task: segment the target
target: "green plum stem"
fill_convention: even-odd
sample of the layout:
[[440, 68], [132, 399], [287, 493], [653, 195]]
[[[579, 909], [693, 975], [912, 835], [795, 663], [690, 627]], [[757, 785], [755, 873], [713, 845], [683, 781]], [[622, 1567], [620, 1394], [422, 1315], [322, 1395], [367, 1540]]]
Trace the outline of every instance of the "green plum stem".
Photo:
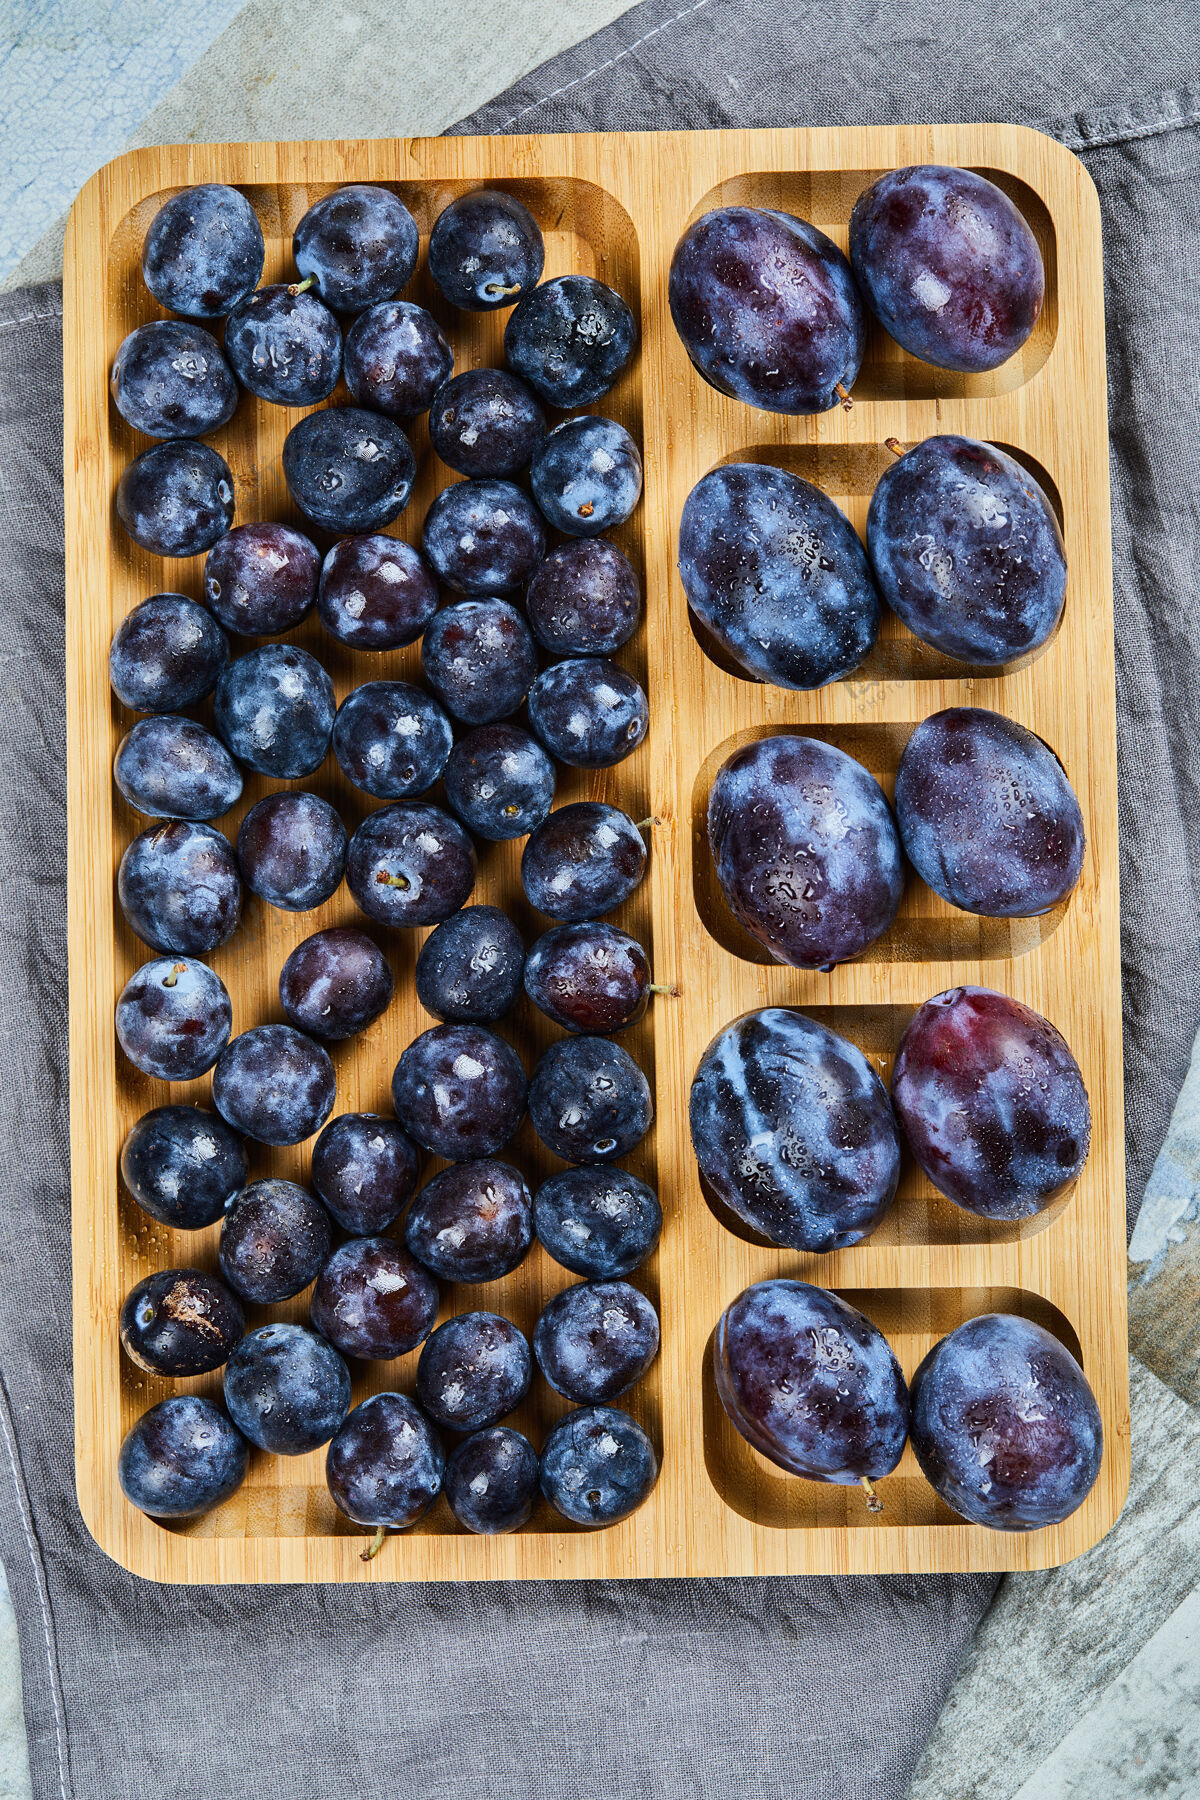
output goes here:
[[361, 1552], [361, 1560], [370, 1561], [379, 1553], [385, 1540], [385, 1527], [381, 1525], [377, 1530], [374, 1537], [368, 1547]]
[[290, 285], [289, 292], [294, 296], [305, 292], [312, 288], [315, 284], [315, 277], [311, 275], [301, 281]]
[[871, 1479], [864, 1475], [859, 1479], [865, 1492], [867, 1509], [871, 1513], [878, 1514], [883, 1512], [884, 1508], [883, 1503], [879, 1496]]

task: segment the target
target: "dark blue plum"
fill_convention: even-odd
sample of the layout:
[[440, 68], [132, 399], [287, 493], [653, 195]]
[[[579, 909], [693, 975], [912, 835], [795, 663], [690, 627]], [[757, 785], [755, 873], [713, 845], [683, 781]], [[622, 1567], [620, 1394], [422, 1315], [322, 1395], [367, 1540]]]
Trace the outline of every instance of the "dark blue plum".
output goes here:
[[188, 1377], [208, 1372], [222, 1365], [246, 1329], [242, 1306], [222, 1281], [198, 1269], [172, 1269], [156, 1272], [135, 1285], [124, 1302], [118, 1324], [122, 1346], [132, 1362], [143, 1371], [170, 1377]]
[[530, 1190], [518, 1170], [494, 1159], [454, 1164], [433, 1178], [416, 1197], [405, 1220], [405, 1241], [411, 1254], [443, 1280], [455, 1283], [481, 1283], [501, 1278], [521, 1264], [533, 1240]]
[[625, 1518], [645, 1502], [658, 1479], [659, 1463], [652, 1442], [639, 1425], [622, 1409], [601, 1405], [572, 1410], [552, 1428], [543, 1445], [539, 1474], [542, 1493], [556, 1511], [576, 1524], [596, 1528], [608, 1526]]
[[420, 636], [438, 608], [438, 588], [420, 553], [400, 539], [379, 533], [339, 540], [326, 556], [320, 577], [318, 612], [322, 625], [337, 639], [355, 649], [380, 651], [407, 646]]
[[256, 1141], [278, 1146], [299, 1143], [319, 1130], [331, 1113], [336, 1096], [336, 1077], [328, 1053], [304, 1034], [286, 1025], [268, 1025], [251, 1028], [233, 1040], [219, 1058], [213, 1077], [213, 1099], [218, 1111], [233, 1127]]
[[428, 410], [437, 391], [450, 375], [454, 359], [452, 349], [436, 320], [423, 307], [401, 299], [374, 305], [360, 315], [347, 334], [344, 351], [345, 377], [350, 394], [360, 405], [404, 422]]
[[530, 1518], [538, 1489], [538, 1458], [526, 1437], [511, 1428], [498, 1426], [473, 1433], [454, 1448], [445, 1465], [444, 1486], [447, 1501], [458, 1523], [467, 1530], [482, 1535], [499, 1535], [517, 1530]]
[[528, 1102], [531, 1119], [542, 1144], [565, 1161], [581, 1164], [614, 1160], [628, 1153], [642, 1140], [654, 1120], [654, 1106], [645, 1074], [623, 1048], [603, 1038], [573, 1037], [553, 1043], [540, 1060], [530, 1081]]
[[523, 295], [536, 288], [544, 266], [544, 245], [541, 231], [532, 213], [512, 194], [482, 188], [453, 199], [437, 217], [430, 236], [428, 252], [430, 274], [445, 298], [458, 308], [470, 311], [490, 311], [511, 306]]
[[232, 1022], [232, 1008], [228, 993], [221, 979], [203, 962], [174, 955], [142, 965], [125, 985], [117, 1002], [115, 1020], [117, 1036], [126, 1057], [144, 1074], [166, 1081], [193, 1080], [214, 1065], [228, 1041]]
[[756, 1450], [790, 1473], [837, 1486], [865, 1486], [871, 1511], [882, 1508], [870, 1484], [895, 1470], [909, 1435], [909, 1395], [901, 1369], [884, 1336], [870, 1319], [832, 1292], [796, 1280], [765, 1280], [745, 1290], [723, 1313], [713, 1338], [713, 1362], [717, 1392], [732, 1424]]
[[125, 1187], [139, 1206], [151, 1217], [177, 1230], [200, 1230], [221, 1218], [230, 1200], [245, 1184], [248, 1166], [244, 1143], [217, 1114], [191, 1106], [164, 1106], [145, 1113], [131, 1129], [121, 1150], [120, 1171]]
[[512, 476], [525, 469], [547, 429], [545, 415], [536, 397], [524, 383], [504, 370], [478, 368], [456, 375], [437, 391], [430, 407], [429, 424], [431, 442], [436, 455], [453, 470], [471, 478], [500, 478]]
[[637, 889], [645, 874], [648, 858], [645, 840], [635, 823], [621, 810], [598, 802], [581, 802], [554, 810], [530, 836], [522, 856], [521, 879], [528, 902], [547, 916], [568, 923], [594, 920], [616, 909]]
[[430, 1508], [440, 1492], [445, 1461], [444, 1452], [427, 1420], [412, 1400], [395, 1393], [374, 1394], [352, 1410], [330, 1443], [325, 1467], [330, 1494], [341, 1512], [356, 1523], [379, 1528], [403, 1529], [413, 1524]]
[[314, 772], [329, 750], [336, 709], [333, 685], [326, 671], [309, 653], [291, 644], [265, 644], [235, 659], [218, 681], [214, 702], [214, 725], [228, 749], [242, 764], [276, 779], [294, 779]]
[[354, 1236], [373, 1236], [385, 1230], [400, 1214], [415, 1189], [419, 1168], [418, 1153], [398, 1123], [372, 1113], [341, 1114], [325, 1127], [314, 1146], [311, 1170], [312, 1186], [338, 1225]]
[[505, 913], [492, 906], [474, 906], [456, 912], [439, 924], [423, 944], [415, 969], [415, 986], [420, 1003], [439, 1020], [452, 1023], [493, 1023], [510, 1012], [520, 995], [525, 948], [517, 928]]
[[135, 810], [151, 817], [207, 821], [223, 815], [235, 804], [242, 791], [242, 777], [224, 745], [199, 723], [178, 715], [162, 714], [139, 720], [119, 745], [114, 764], [114, 779], [121, 794]]
[[276, 1303], [298, 1294], [314, 1280], [329, 1255], [331, 1236], [329, 1218], [310, 1192], [292, 1181], [268, 1178], [246, 1186], [227, 1205], [219, 1246], [219, 1264], [226, 1283], [243, 1299], [258, 1305]]
[[508, 1042], [478, 1024], [442, 1024], [421, 1034], [403, 1053], [392, 1076], [392, 1095], [397, 1116], [410, 1137], [425, 1150], [453, 1162], [494, 1156], [512, 1138], [526, 1113], [527, 1083], [522, 1063]]
[[914, 356], [940, 367], [969, 372], [990, 371], [1009, 359], [1027, 339], [1041, 314], [1046, 278], [1038, 243], [1020, 211], [998, 187], [971, 169], [924, 165], [891, 170], [859, 196], [850, 220], [850, 257], [865, 300], [890, 335]]
[[236, 382], [215, 337], [198, 325], [173, 321], [155, 321], [135, 329], [123, 340], [112, 365], [110, 389], [117, 411], [135, 429], [157, 439], [200, 438], [223, 427], [234, 414], [238, 397]]
[[926, 438], [884, 471], [872, 496], [867, 525], [868, 549], [882, 596], [919, 639], [959, 661], [996, 667], [1039, 648], [1052, 635], [1063, 612], [1067, 571], [1061, 530], [1044, 490], [1022, 465], [994, 446], [956, 435]]
[[204, 569], [204, 595], [213, 614], [228, 631], [248, 636], [280, 634], [303, 622], [315, 605], [322, 558], [310, 539], [288, 525], [277, 523], [252, 523], [231, 529], [209, 552]]
[[340, 818], [329, 802], [310, 792], [273, 793], [258, 802], [245, 814], [237, 836], [237, 856], [243, 879], [252, 892], [273, 906], [290, 911], [309, 911], [329, 899], [341, 881], [346, 862], [347, 834]]
[[233, 477], [226, 460], [208, 445], [191, 439], [174, 439], [154, 445], [139, 455], [124, 470], [116, 491], [116, 511], [123, 526], [137, 545], [157, 555], [176, 559], [205, 553], [232, 526], [235, 509]]
[[900, 1135], [884, 1083], [856, 1046], [798, 1011], [770, 1008], [744, 1015], [723, 1030], [706, 1050], [693, 1080], [690, 1098], [691, 1137], [701, 1175], [720, 1202], [775, 1244], [812, 1253], [845, 1249], [871, 1234], [895, 1198], [900, 1170]]
[[314, 202], [303, 215], [293, 236], [293, 256], [302, 279], [309, 280], [325, 305], [339, 312], [353, 313], [394, 296], [409, 281], [416, 267], [419, 245], [418, 228], [409, 210], [391, 190], [368, 184], [350, 184]]
[[779, 468], [757, 463], [732, 463], [710, 472], [693, 488], [685, 504], [680, 524], [679, 569], [692, 616], [746, 676], [788, 689], [814, 689], [844, 677], [860, 664], [877, 639], [882, 610], [864, 548], [846, 516], [814, 485]]
[[528, 711], [531, 728], [556, 759], [571, 766], [594, 769], [611, 767], [627, 758], [645, 738], [649, 725], [648, 702], [643, 688], [629, 673], [605, 657], [579, 657], [552, 664], [539, 675], [528, 693]]
[[351, 1385], [348, 1367], [336, 1349], [316, 1333], [294, 1324], [272, 1323], [247, 1334], [233, 1351], [224, 1371], [224, 1403], [237, 1428], [256, 1446], [277, 1455], [302, 1455], [329, 1441], [350, 1409]]
[[143, 244], [142, 273], [149, 292], [167, 309], [190, 319], [212, 319], [224, 316], [244, 296], [258, 285], [265, 258], [264, 237], [255, 212], [243, 195], [227, 185], [207, 184], [185, 189], [164, 203], [152, 221]]
[[942, 897], [968, 912], [991, 917], [1038, 916], [1065, 899], [1079, 880], [1086, 844], [1083, 820], [1077, 797], [1059, 761], [1043, 741], [1017, 722], [981, 708], [952, 708], [926, 719], [913, 733], [902, 756], [896, 778], [896, 813], [904, 848], [917, 873]]
[[353, 927], [332, 927], [307, 937], [289, 954], [279, 977], [280, 1002], [287, 1017], [297, 1029], [329, 1041], [341, 1041], [360, 1033], [384, 1012], [391, 1001], [394, 985], [391, 969], [381, 950], [365, 933]]
[[453, 744], [453, 729], [443, 709], [427, 692], [404, 681], [373, 681], [352, 690], [338, 709], [332, 735], [334, 754], [345, 775], [354, 785], [378, 798], [396, 800], [424, 793], [442, 773]]
[[117, 627], [109, 652], [109, 680], [118, 701], [134, 710], [149, 713], [173, 713], [200, 700], [212, 691], [230, 656], [228, 640], [207, 610], [184, 596], [170, 593], [155, 595], [139, 604]]
[[118, 875], [118, 896], [125, 918], [137, 936], [154, 950], [202, 956], [228, 940], [238, 927], [241, 910], [241, 886], [236, 859], [226, 837], [206, 824], [170, 820], [150, 827], [133, 840], [122, 857]]
[[490, 596], [510, 592], [526, 584], [545, 552], [545, 533], [540, 514], [523, 491], [507, 480], [479, 480], [459, 482], [440, 491], [427, 513], [423, 529], [423, 552], [441, 581], [456, 591], [474, 596]]
[[143, 1512], [157, 1519], [196, 1516], [210, 1511], [237, 1490], [245, 1476], [248, 1458], [247, 1444], [222, 1411], [200, 1395], [187, 1394], [170, 1397], [143, 1414], [122, 1441], [117, 1473], [124, 1496]]
[[603, 1035], [622, 1030], [644, 1016], [652, 989], [648, 961], [643, 947], [630, 935], [606, 923], [591, 922], [556, 926], [537, 939], [527, 955], [523, 977], [526, 995], [546, 1016], [570, 1032]]
[[573, 537], [595, 537], [627, 520], [637, 505], [642, 489], [642, 462], [637, 443], [623, 426], [607, 418], [586, 415], [561, 422], [539, 445], [533, 455], [530, 474], [532, 490], [541, 511], [553, 527]]
[[1091, 1130], [1090, 1103], [1080, 1070], [1065, 1040], [1049, 1021], [1011, 997], [978, 987], [961, 987], [933, 997], [918, 1010], [904, 1034], [893, 1070], [892, 1099], [908, 1148], [934, 1185], [958, 1205], [985, 1218], [1012, 1220], [1035, 1216], [1078, 1178], [1088, 1155]]
[[1103, 1455], [1103, 1428], [1098, 1406], [1084, 1372], [1063, 1344], [1041, 1327], [1015, 1315], [989, 1314], [968, 1320], [932, 1348], [913, 1377], [911, 1439], [922, 1470], [942, 1499], [968, 1522], [1003, 1531], [1028, 1531], [1059, 1523], [1080, 1508], [1096, 1480]]
[[588, 1281], [563, 1290], [548, 1303], [539, 1316], [532, 1343], [539, 1368], [550, 1386], [570, 1400], [587, 1405], [613, 1400], [632, 1388], [657, 1358], [660, 1339], [659, 1322], [654, 1306], [641, 1292], [623, 1280]]
[[512, 1322], [494, 1313], [479, 1311], [455, 1316], [435, 1330], [421, 1351], [416, 1374], [416, 1394], [424, 1409], [441, 1427], [469, 1433], [495, 1424], [519, 1405], [529, 1388], [533, 1365], [526, 1339]]
[[420, 801], [396, 803], [371, 813], [354, 832], [347, 855], [346, 876], [351, 893], [362, 911], [378, 924], [406, 928], [440, 923], [465, 905], [475, 884], [477, 865], [473, 844], [460, 825], [439, 807]]
[[647, 1260], [655, 1248], [662, 1228], [662, 1210], [654, 1190], [627, 1170], [596, 1164], [562, 1170], [542, 1183], [534, 1196], [533, 1215], [536, 1236], [555, 1261], [577, 1275], [602, 1280], [626, 1276]]
[[416, 469], [412, 448], [402, 428], [394, 421], [360, 407], [336, 406], [305, 415], [286, 435], [282, 456], [285, 479], [292, 499], [309, 520], [337, 535], [380, 532], [404, 510], [411, 495]]
[[708, 809], [708, 840], [721, 887], [735, 919], [779, 961], [796, 967], [827, 969], [860, 953], [892, 924], [905, 881], [900, 841], [888, 802], [875, 778], [858, 762], [825, 741], [780, 734], [751, 743], [728, 759], [713, 782]]
[[730, 205], [707, 212], [690, 225], [674, 249], [667, 294], [674, 325], [695, 368], [719, 392], [768, 411], [795, 415], [823, 413], [842, 401], [858, 376], [865, 345], [863, 309], [848, 261], [835, 244], [809, 222], [781, 211]]
[[555, 655], [609, 655], [633, 637], [642, 617], [642, 594], [638, 577], [623, 552], [606, 539], [578, 539], [553, 548], [536, 570], [525, 595], [526, 612], [533, 635], [541, 646]]
[[439, 1309], [437, 1282], [390, 1237], [355, 1237], [334, 1252], [317, 1278], [310, 1307], [312, 1324], [345, 1356], [366, 1360], [388, 1360], [412, 1351], [429, 1336]]
[[551, 811], [555, 790], [555, 767], [543, 748], [526, 731], [504, 723], [483, 726], [466, 734], [452, 750], [444, 772], [446, 798], [452, 810], [472, 833], [489, 841], [503, 841], [525, 836], [541, 824]]
[[636, 320], [623, 298], [607, 284], [585, 275], [566, 275], [542, 284], [520, 302], [505, 327], [504, 348], [508, 366], [548, 404], [564, 410], [589, 405], [609, 392], [634, 353], [638, 338]]
[[294, 284], [279, 283], [262, 287], [239, 302], [230, 313], [225, 330], [224, 349], [238, 381], [253, 395], [276, 405], [294, 407], [312, 405], [328, 397], [337, 384], [342, 369], [342, 339], [337, 319], [316, 296]]
[[484, 725], [508, 717], [520, 707], [537, 673], [537, 652], [526, 621], [517, 608], [499, 597], [461, 601], [438, 612], [426, 628], [422, 644], [422, 666], [427, 682], [453, 716], [467, 724]]

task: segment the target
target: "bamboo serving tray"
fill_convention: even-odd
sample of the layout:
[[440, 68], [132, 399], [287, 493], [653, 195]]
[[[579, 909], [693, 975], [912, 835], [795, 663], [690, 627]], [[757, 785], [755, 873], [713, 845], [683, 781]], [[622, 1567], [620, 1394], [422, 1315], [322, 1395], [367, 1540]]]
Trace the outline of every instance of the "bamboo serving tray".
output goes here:
[[[77, 1484], [82, 1514], [100, 1546], [131, 1571], [166, 1581], [346, 1581], [1002, 1570], [1050, 1567], [1076, 1556], [1107, 1532], [1124, 1502], [1129, 1466], [1114, 681], [1100, 220], [1095, 193], [1079, 162], [1048, 137], [1007, 125], [171, 147], [136, 151], [101, 170], [76, 201], [66, 242], [65, 355], [71, 1038]], [[142, 1375], [119, 1352], [117, 1319], [125, 1293], [152, 1269], [215, 1262], [217, 1231], [177, 1235], [147, 1219], [119, 1187], [118, 1149], [138, 1115], [169, 1100], [208, 1102], [210, 1079], [170, 1087], [139, 1076], [116, 1050], [112, 1007], [123, 982], [148, 955], [115, 906], [114, 870], [142, 825], [111, 784], [113, 751], [132, 721], [109, 693], [106, 654], [116, 622], [153, 591], [201, 592], [201, 560], [165, 563], [136, 548], [117, 524], [112, 497], [122, 468], [144, 445], [108, 404], [107, 371], [122, 337], [159, 313], [140, 277], [140, 242], [154, 211], [178, 187], [211, 180], [238, 184], [256, 206], [268, 242], [264, 280], [289, 279], [291, 231], [313, 199], [351, 180], [392, 185], [427, 231], [449, 198], [480, 183], [504, 185], [533, 209], [547, 237], [546, 275], [589, 272], [617, 287], [641, 319], [642, 353], [596, 410], [620, 419], [644, 445], [645, 498], [617, 538], [645, 578], [647, 623], [620, 657], [649, 690], [649, 740], [611, 772], [563, 771], [556, 803], [602, 797], [639, 819], [654, 814], [650, 876], [617, 919], [650, 947], [657, 980], [679, 984], [625, 1040], [655, 1087], [658, 1125], [629, 1164], [659, 1187], [667, 1220], [658, 1253], [634, 1278], [661, 1310], [662, 1355], [626, 1400], [659, 1449], [663, 1472], [649, 1502], [621, 1525], [589, 1534], [540, 1505], [522, 1532], [493, 1540], [462, 1532], [443, 1501], [369, 1564], [359, 1559], [364, 1534], [337, 1513], [324, 1486], [324, 1450], [293, 1460], [254, 1455], [244, 1489], [206, 1518], [165, 1529], [126, 1504], [115, 1476], [120, 1438], [143, 1409], [184, 1385], [219, 1396], [220, 1373], [181, 1385]], [[727, 1021], [764, 1003], [802, 1007], [857, 1042], [886, 1078], [905, 1023], [925, 998], [962, 982], [1001, 988], [1053, 1019], [1079, 1058], [1095, 1115], [1091, 1156], [1073, 1193], [1034, 1220], [996, 1227], [951, 1206], [907, 1163], [895, 1206], [867, 1242], [824, 1258], [773, 1248], [713, 1213], [700, 1187], [686, 1129], [689, 1081], [706, 1044]], [[674, 566], [684, 497], [703, 473], [725, 460], [770, 460], [816, 481], [862, 528], [890, 435], [907, 444], [937, 432], [961, 432], [1006, 446], [1031, 468], [1061, 510], [1070, 574], [1062, 627], [1025, 667], [973, 673], [919, 644], [891, 614], [864, 667], [817, 693], [786, 692], [724, 673], [699, 648]], [[1038, 732], [1060, 756], [1082, 804], [1090, 848], [1070, 901], [1037, 921], [987, 921], [954, 911], [912, 877], [896, 925], [859, 960], [825, 975], [776, 966], [737, 928], [715, 888], [703, 827], [710, 779], [734, 746], [783, 727], [825, 737], [863, 761], [888, 789], [909, 731], [931, 712], [958, 703], [996, 708]], [[1048, 1325], [1083, 1361], [1106, 1430], [1103, 1469], [1085, 1505], [1060, 1526], [1022, 1535], [967, 1526], [939, 1501], [907, 1449], [874, 1517], [859, 1491], [794, 1480], [760, 1458], [729, 1426], [713, 1391], [707, 1345], [722, 1308], [750, 1281], [792, 1275], [841, 1291], [882, 1327], [909, 1376], [935, 1338], [984, 1310], [1015, 1310]], [[796, 419], [755, 411], [708, 389], [693, 371], [670, 323], [665, 286], [672, 249], [688, 221], [721, 202], [783, 207], [813, 221], [844, 247], [853, 200], [880, 171], [925, 160], [977, 167], [1013, 195], [1041, 241], [1048, 276], [1045, 312], [1021, 354], [992, 374], [967, 377], [917, 363], [875, 328], [850, 411]], [[242, 930], [211, 959], [232, 994], [235, 1031], [279, 1017], [275, 981], [290, 948], [321, 926], [363, 921], [344, 887], [318, 913], [287, 915], [248, 896]], [[392, 1008], [365, 1035], [334, 1051], [341, 1109], [390, 1111], [390, 1073], [406, 1043], [429, 1025], [410, 980], [422, 934], [383, 934], [398, 983]], [[215, 443], [234, 469], [239, 521], [297, 517], [282, 479], [280, 448], [298, 414], [246, 398]], [[509, 1314], [528, 1334], [545, 1300], [573, 1280], [536, 1245], [521, 1268], [499, 1284], [444, 1292], [443, 1315], [480, 1306]], [[453, 341], [457, 368], [500, 361], [504, 317], [455, 314], [435, 295], [423, 262], [407, 294], [433, 310]], [[419, 676], [419, 647], [374, 657], [347, 651], [309, 621], [295, 636], [327, 665], [340, 697], [366, 678]], [[518, 845], [482, 846], [476, 899], [508, 906], [529, 941], [545, 926], [520, 895]], [[452, 476], [431, 454], [423, 419], [412, 432], [420, 473], [412, 503], [394, 529], [417, 541], [428, 503]], [[331, 755], [310, 781], [354, 826], [373, 803], [344, 781]], [[539, 1378], [514, 1422], [537, 1443], [566, 1406]], [[412, 1384], [415, 1357], [356, 1367], [355, 1395]], [[555, 1032], [524, 1003], [508, 1025], [529, 1067]], [[254, 1153], [251, 1171], [306, 1179], [310, 1146]], [[508, 1153], [535, 1185], [553, 1164], [527, 1125]], [[218, 824], [229, 834], [269, 784], [252, 776], [239, 807]], [[307, 1296], [250, 1318], [307, 1317]]]

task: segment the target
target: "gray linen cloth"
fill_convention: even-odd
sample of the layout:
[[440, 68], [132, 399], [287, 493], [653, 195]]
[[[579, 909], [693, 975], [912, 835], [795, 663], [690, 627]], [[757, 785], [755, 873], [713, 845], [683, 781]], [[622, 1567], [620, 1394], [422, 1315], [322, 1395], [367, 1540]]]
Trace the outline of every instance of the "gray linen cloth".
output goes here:
[[[485, 1789], [521, 1800], [849, 1800], [898, 1800], [992, 1585], [984, 1578], [263, 1588], [157, 1588], [119, 1570], [92, 1545], [75, 1506], [72, 1471], [66, 1045], [64, 730], [60, 342], [56, 289], [7, 296], [0, 314], [0, 874], [8, 909], [0, 963], [4, 1013], [0, 1325], [0, 1541], [20, 1624], [34, 1791], [39, 1800], [373, 1800], [385, 1793], [462, 1800]], [[1047, 125], [1084, 156], [1101, 192], [1106, 224], [1119, 655], [1130, 1193], [1139, 1193], [1182, 1078], [1200, 1007], [1195, 953], [1200, 837], [1199, 634], [1188, 615], [1200, 550], [1194, 265], [1200, 237], [1200, 58], [1194, 4], [985, 5], [983, 0], [813, 1], [802, 13], [774, 0], [651, 1], [472, 118], [464, 130], [563, 130], [941, 119], [1010, 119]]]

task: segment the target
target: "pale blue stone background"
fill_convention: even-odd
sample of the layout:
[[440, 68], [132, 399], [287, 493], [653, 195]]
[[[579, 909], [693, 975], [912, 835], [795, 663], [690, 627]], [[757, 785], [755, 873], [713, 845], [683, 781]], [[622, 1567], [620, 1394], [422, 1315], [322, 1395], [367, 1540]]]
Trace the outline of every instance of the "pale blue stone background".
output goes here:
[[119, 151], [137, 124], [241, 10], [245, 0], [9, 0], [0, 1], [0, 279], [9, 272], [41, 234], [66, 211], [78, 190], [96, 169]]

